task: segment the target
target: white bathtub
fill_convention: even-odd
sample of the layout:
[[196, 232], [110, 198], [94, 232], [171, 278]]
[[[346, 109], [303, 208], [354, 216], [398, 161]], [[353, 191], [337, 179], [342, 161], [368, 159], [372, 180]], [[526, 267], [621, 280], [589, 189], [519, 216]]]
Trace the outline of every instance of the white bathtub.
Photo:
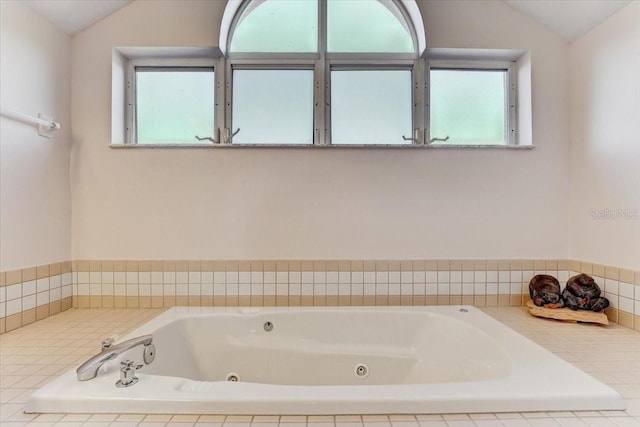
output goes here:
[[[290, 308], [173, 308], [134, 331], [127, 338], [151, 333], [156, 350], [156, 360], [138, 371], [139, 382], [127, 388], [116, 388], [114, 384], [120, 377], [120, 361], [128, 358], [142, 364], [142, 349], [138, 347], [105, 364], [95, 379], [79, 382], [73, 369], [31, 395], [26, 412], [256, 414], [360, 414], [455, 413], [582, 410], [622, 410], [625, 406], [620, 396], [613, 390], [473, 307], [434, 307]], [[364, 376], [355, 372], [358, 365], [366, 366]], [[239, 382], [226, 381], [230, 373], [239, 377]], [[274, 327], [268, 333], [263, 326], [270, 321]]]

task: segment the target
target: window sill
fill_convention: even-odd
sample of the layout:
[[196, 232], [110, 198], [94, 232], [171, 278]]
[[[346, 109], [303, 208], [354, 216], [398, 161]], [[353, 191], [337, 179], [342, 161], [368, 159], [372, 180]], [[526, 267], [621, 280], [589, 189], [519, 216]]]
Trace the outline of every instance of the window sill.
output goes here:
[[407, 144], [355, 144], [351, 145], [289, 144], [139, 144], [110, 144], [110, 148], [117, 149], [257, 149], [345, 149], [445, 149], [443, 150], [460, 149], [486, 149], [493, 150], [497, 149], [516, 150], [531, 150], [535, 147], [532, 145], [429, 145]]

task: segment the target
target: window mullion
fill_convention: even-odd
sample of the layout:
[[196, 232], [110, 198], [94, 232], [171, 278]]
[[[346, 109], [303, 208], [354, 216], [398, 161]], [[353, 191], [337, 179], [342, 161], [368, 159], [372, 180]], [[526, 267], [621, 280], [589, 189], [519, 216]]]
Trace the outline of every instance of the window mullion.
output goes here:
[[319, 59], [315, 62], [314, 75], [314, 143], [319, 145], [330, 144], [330, 133], [329, 135], [330, 124], [329, 85], [326, 56], [327, 36], [327, 4], [326, 0], [318, 0], [318, 45]]

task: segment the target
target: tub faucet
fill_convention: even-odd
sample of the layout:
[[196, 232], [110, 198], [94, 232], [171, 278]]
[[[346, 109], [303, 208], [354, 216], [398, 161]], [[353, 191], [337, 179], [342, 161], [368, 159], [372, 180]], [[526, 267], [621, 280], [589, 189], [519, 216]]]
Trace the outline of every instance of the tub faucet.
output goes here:
[[105, 362], [112, 360], [121, 354], [137, 346], [144, 345], [144, 362], [149, 365], [155, 357], [155, 348], [152, 343], [153, 338], [151, 334], [133, 338], [115, 345], [107, 344], [103, 343], [102, 351], [98, 354], [92, 357], [77, 368], [76, 373], [79, 381], [86, 381], [96, 377], [99, 369]]

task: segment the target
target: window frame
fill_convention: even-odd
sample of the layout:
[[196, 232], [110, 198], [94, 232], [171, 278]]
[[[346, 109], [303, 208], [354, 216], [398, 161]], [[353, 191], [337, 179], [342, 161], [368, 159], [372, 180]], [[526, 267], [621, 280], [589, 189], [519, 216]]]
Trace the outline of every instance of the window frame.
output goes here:
[[[221, 25], [220, 48], [178, 47], [174, 48], [120, 47], [113, 49], [113, 70], [119, 74], [112, 80], [121, 84], [112, 87], [112, 95], [122, 107], [112, 107], [112, 147], [133, 146], [153, 148], [158, 147], [262, 147], [303, 148], [314, 147], [379, 148], [435, 147], [440, 148], [532, 148], [530, 129], [530, 104], [519, 106], [517, 96], [522, 95], [527, 101], [531, 86], [530, 75], [530, 57], [528, 51], [520, 49], [470, 49], [426, 48], [424, 34], [416, 32], [416, 26], [423, 30], [421, 17], [417, 8], [408, 0], [391, 0], [404, 19], [414, 44], [414, 53], [361, 53], [327, 52], [327, 16], [328, 0], [318, 0], [318, 51], [304, 53], [270, 52], [229, 52], [234, 31], [241, 15], [252, 0], [236, 0], [235, 5], [227, 4]], [[256, 144], [234, 144], [231, 136], [232, 112], [233, 69], [313, 69], [314, 84], [313, 93], [313, 144], [264, 143]], [[405, 137], [411, 141], [406, 144], [331, 144], [331, 70], [381, 70], [389, 69], [411, 69], [412, 123], [413, 134]], [[137, 144], [135, 71], [137, 67], [183, 68], [212, 68], [214, 72], [215, 122], [213, 144], [187, 143]], [[508, 125], [508, 137], [502, 145], [430, 144], [430, 72], [431, 68], [464, 69], [491, 69], [492, 67], [507, 70], [508, 87], [505, 92], [509, 97], [506, 104], [510, 110], [505, 113], [505, 121]], [[523, 120], [523, 134], [519, 135], [517, 120]], [[524, 80], [522, 88], [517, 85], [516, 78]]]
[[430, 145], [435, 141], [431, 138], [438, 138], [443, 136], [435, 135], [431, 136], [431, 120], [430, 91], [431, 87], [430, 80], [430, 73], [432, 69], [446, 70], [489, 71], [505, 71], [507, 76], [504, 83], [505, 101], [504, 119], [505, 123], [504, 128], [504, 144], [439, 144], [436, 146], [459, 147], [477, 146], [488, 147], [517, 146], [517, 95], [516, 84], [515, 61], [484, 60], [431, 59], [427, 61], [426, 68], [426, 102], [427, 106], [425, 110], [426, 117], [425, 138], [425, 144]]
[[197, 69], [212, 69], [214, 73], [214, 127], [214, 135], [207, 135], [202, 137], [211, 137], [218, 141], [217, 132], [220, 114], [220, 82], [218, 74], [219, 64], [219, 59], [207, 58], [133, 58], [128, 61], [126, 73], [126, 87], [125, 100], [126, 104], [125, 113], [125, 145], [150, 146], [179, 145], [177, 146], [202, 145], [194, 141], [193, 144], [173, 142], [164, 144], [152, 143], [138, 143], [137, 120], [137, 99], [136, 70], [139, 68], [158, 71], [165, 70], [184, 69], [185, 71]]

